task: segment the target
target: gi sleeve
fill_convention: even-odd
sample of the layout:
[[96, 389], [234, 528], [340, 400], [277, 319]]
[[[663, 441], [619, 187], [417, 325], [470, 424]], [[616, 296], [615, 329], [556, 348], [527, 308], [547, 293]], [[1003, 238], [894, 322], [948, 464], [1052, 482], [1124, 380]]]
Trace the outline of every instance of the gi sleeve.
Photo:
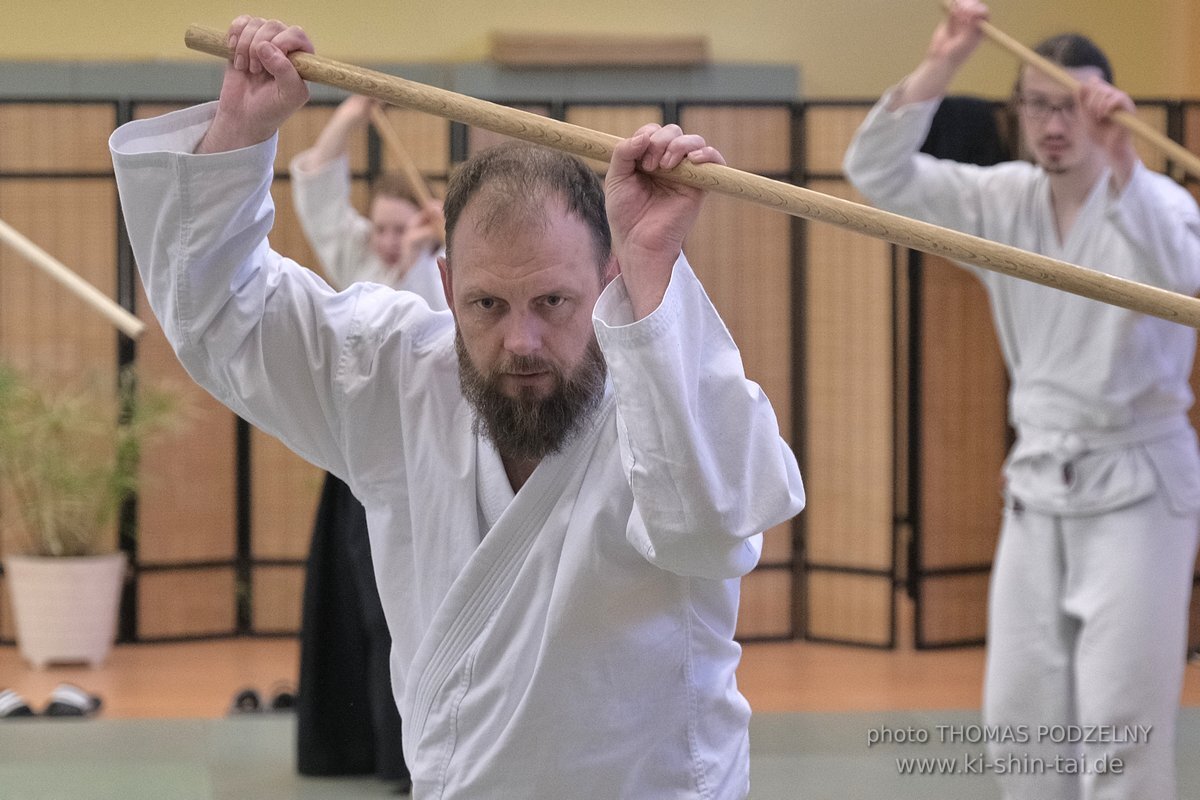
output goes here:
[[180, 361], [191, 376], [228, 407], [269, 434], [275, 435], [306, 459], [346, 479], [339, 372], [352, 355], [346, 344], [371, 337], [363, 331], [364, 306], [380, 304], [387, 289], [372, 286], [338, 295], [317, 276], [271, 250], [266, 239], [275, 215], [269, 192], [275, 148], [274, 140], [236, 151], [206, 155], [191, 154], [214, 114], [215, 103], [148, 120], [129, 123], [112, 134], [110, 144], [125, 222], [149, 301]]
[[847, 178], [868, 201], [882, 209], [979, 236], [983, 226], [983, 203], [980, 168], [976, 166], [933, 157], [920, 151], [940, 101], [936, 99], [904, 105], [894, 110], [887, 109], [894, 91], [885, 95], [872, 109], [856, 133], [845, 155], [843, 166]]
[[1142, 256], [1137, 263], [1134, 279], [1184, 294], [1195, 295], [1200, 289], [1200, 212], [1195, 201], [1187, 191], [1165, 176], [1153, 172], [1139, 161], [1127, 185], [1109, 207], [1109, 217]]
[[680, 255], [661, 306], [639, 322], [632, 319], [632, 308], [622, 278], [615, 278], [597, 302], [594, 323], [616, 394], [618, 434], [622, 463], [634, 497], [634, 513], [626, 537], [652, 563], [677, 574], [717, 579], [739, 577], [754, 568], [761, 551], [761, 532], [794, 516], [804, 507], [804, 490], [794, 453], [780, 435], [775, 413], [760, 387], [746, 378], [738, 349], [686, 260]]
[[370, 224], [350, 203], [349, 156], [343, 155], [315, 169], [306, 169], [309, 150], [294, 157], [289, 167], [294, 207], [302, 228], [331, 284], [340, 291], [362, 277], [358, 273], [367, 261]]

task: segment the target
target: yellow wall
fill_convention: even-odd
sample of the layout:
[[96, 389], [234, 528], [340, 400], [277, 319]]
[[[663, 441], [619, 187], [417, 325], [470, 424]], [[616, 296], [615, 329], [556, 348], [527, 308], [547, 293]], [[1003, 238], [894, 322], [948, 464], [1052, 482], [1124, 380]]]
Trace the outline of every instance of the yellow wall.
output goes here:
[[[714, 58], [720, 61], [794, 63], [802, 70], [803, 92], [809, 98], [874, 96], [918, 61], [938, 14], [938, 0], [706, 0], [649, 2], [645, 0], [518, 0], [453, 0], [416, 3], [409, 0], [265, 0], [238, 2], [215, 0], [126, 0], [57, 2], [7, 2], [0, 28], [0, 58], [23, 60], [131, 60], [205, 58], [187, 53], [181, 35], [191, 21], [221, 27], [242, 11], [278, 16], [306, 27], [323, 54], [349, 61], [467, 62], [484, 58], [488, 31], [501, 30], [708, 35]], [[1114, 60], [1119, 84], [1137, 96], [1200, 96], [1200, 70], [1191, 54], [1200, 24], [1200, 11], [1191, 0], [1098, 0], [1089, 4], [1054, 3], [1043, 0], [994, 0], [992, 21], [1002, 30], [1027, 43], [1062, 30], [1077, 29], [1096, 38]], [[1016, 66], [1008, 55], [988, 45], [966, 69], [956, 89], [993, 96], [1006, 95]]]

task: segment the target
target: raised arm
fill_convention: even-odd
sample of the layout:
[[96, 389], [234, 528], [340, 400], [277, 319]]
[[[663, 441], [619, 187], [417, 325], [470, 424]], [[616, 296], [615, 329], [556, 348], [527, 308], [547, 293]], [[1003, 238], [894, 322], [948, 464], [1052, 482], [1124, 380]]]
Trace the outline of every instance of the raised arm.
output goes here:
[[[626, 537], [650, 562], [674, 573], [717, 579], [737, 577], [755, 567], [761, 548], [760, 532], [795, 515], [804, 505], [804, 492], [795, 456], [782, 438], [772, 406], [759, 387], [746, 378], [738, 348], [679, 250], [698, 215], [704, 192], [657, 181], [652, 173], [682, 161], [723, 163], [723, 158], [699, 136], [682, 134], [676, 126], [647, 126], [617, 146], [607, 178], [606, 200], [620, 274], [605, 291], [595, 309], [595, 327], [616, 393], [621, 451], [636, 509]], [[728, 265], [733, 270], [753, 265]]]
[[[434, 336], [437, 319], [422, 302], [371, 286], [336, 295], [319, 277], [271, 251], [267, 238], [275, 217], [270, 191], [275, 153], [275, 136], [253, 143], [268, 129], [279, 124], [297, 105], [293, 91], [287, 104], [264, 98], [267, 113], [248, 96], [262, 88], [244, 63], [228, 70], [222, 101], [128, 123], [112, 134], [110, 144], [126, 226], [151, 307], [180, 360], [191, 376], [228, 406], [315, 463], [347, 479], [349, 471], [345, 456], [347, 405], [364, 382], [355, 380], [363, 372], [392, 368], [397, 359], [374, 360], [376, 351], [388, 344], [402, 350], [417, 338]], [[196, 150], [226, 147], [235, 149], [200, 154]], [[270, 61], [274, 50], [255, 48]], [[399, 380], [378, 384], [398, 389]], [[387, 399], [372, 397], [383, 408]]]
[[989, 13], [987, 6], [975, 0], [954, 0], [949, 11], [936, 28], [923, 59], [914, 71], [907, 76], [891, 96], [890, 110], [894, 110], [904, 105], [940, 98], [945, 94], [956, 73], [974, 51], [982, 39], [979, 23], [988, 19]]
[[293, 162], [294, 166], [309, 172], [317, 171], [334, 161], [348, 155], [350, 139], [355, 132], [364, 128], [369, 121], [371, 110], [377, 103], [372, 98], [356, 95], [344, 100], [333, 113], [311, 148], [300, 153]]

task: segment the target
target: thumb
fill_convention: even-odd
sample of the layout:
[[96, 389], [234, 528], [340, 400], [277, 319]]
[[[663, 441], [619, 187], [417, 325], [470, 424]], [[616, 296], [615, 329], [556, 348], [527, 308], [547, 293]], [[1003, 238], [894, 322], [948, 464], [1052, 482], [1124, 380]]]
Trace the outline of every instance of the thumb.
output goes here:
[[615, 178], [623, 178], [636, 172], [637, 161], [645, 152], [649, 143], [649, 135], [643, 131], [639, 131], [632, 136], [623, 140], [615, 146], [610, 164], [609, 175]]

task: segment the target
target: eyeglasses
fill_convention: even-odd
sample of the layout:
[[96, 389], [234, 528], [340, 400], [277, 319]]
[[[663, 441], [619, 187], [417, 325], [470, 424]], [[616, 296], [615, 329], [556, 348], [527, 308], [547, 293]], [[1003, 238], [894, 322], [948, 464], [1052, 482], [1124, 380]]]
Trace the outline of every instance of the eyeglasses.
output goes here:
[[1059, 104], [1051, 103], [1044, 98], [1038, 97], [1030, 98], [1018, 97], [1017, 103], [1029, 119], [1036, 122], [1046, 122], [1056, 113], [1060, 113], [1065, 121], [1072, 120], [1076, 114], [1077, 108], [1074, 100], [1069, 100]]

